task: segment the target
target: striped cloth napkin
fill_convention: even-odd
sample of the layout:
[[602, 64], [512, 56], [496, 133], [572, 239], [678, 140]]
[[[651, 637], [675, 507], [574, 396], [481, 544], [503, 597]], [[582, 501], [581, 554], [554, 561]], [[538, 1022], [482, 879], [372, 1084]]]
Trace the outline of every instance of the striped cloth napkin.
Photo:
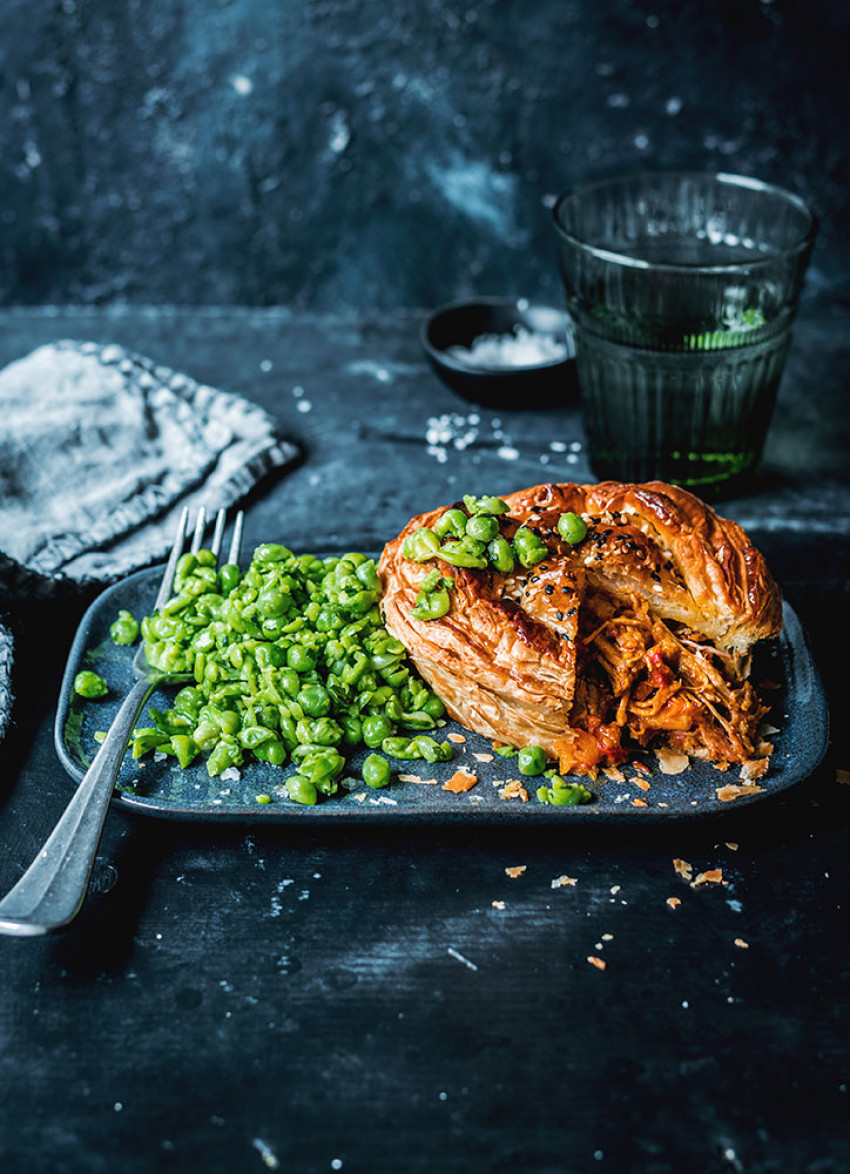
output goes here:
[[[61, 594], [106, 584], [167, 554], [182, 507], [206, 506], [209, 513], [232, 506], [271, 471], [292, 463], [299, 455], [295, 445], [277, 435], [269, 414], [245, 399], [205, 385], [115, 345], [62, 341], [39, 348], [0, 373], [0, 611], [20, 600]], [[0, 628], [0, 737], [6, 720], [11, 643], [7, 632]]]

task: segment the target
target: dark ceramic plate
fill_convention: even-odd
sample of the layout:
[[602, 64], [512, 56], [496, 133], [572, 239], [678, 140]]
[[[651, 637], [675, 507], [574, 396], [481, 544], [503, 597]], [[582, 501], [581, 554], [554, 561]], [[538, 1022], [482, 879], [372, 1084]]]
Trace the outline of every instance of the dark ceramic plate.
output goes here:
[[[824, 690], [795, 611], [785, 604], [783, 636], [757, 653], [753, 680], [770, 679], [781, 687], [763, 694], [772, 707], [768, 720], [781, 731], [771, 737], [775, 746], [768, 772], [759, 782], [763, 790], [728, 803], [718, 800], [716, 789], [739, 781], [736, 767], [723, 773], [697, 760], [678, 776], [661, 774], [654, 755], [643, 756], [652, 773], [646, 777], [632, 767], [624, 767], [625, 783], [600, 778], [590, 785], [595, 800], [584, 806], [554, 808], [536, 801], [535, 790], [541, 780], [521, 779], [530, 799], [502, 798], [499, 793], [507, 780], [519, 777], [514, 759], [477, 760], [475, 754], [493, 755], [490, 742], [450, 721], [440, 735], [461, 737], [453, 763], [392, 762], [398, 773], [438, 780], [436, 785], [397, 782], [379, 791], [363, 786], [309, 808], [277, 795], [271, 805], [259, 805], [257, 794], [275, 794], [287, 772], [260, 762], [244, 766], [236, 780], [210, 779], [202, 761], [182, 771], [172, 759], [125, 759], [117, 782], [116, 799], [121, 805], [151, 815], [198, 820], [305, 823], [350, 822], [511, 824], [523, 822], [554, 823], [662, 822], [726, 811], [769, 797], [808, 777], [820, 762], [827, 746], [828, 722]], [[62, 765], [79, 782], [96, 750], [95, 731], [107, 729], [132, 679], [132, 649], [112, 644], [108, 629], [121, 607], [140, 617], [151, 609], [162, 570], [151, 568], [135, 574], [103, 592], [86, 612], [69, 655], [55, 725], [55, 743]], [[72, 681], [81, 668], [90, 668], [105, 677], [111, 692], [103, 701], [84, 701], [73, 694]], [[454, 795], [440, 786], [460, 765], [477, 774], [479, 783], [468, 792]], [[154, 693], [150, 705], [167, 708], [173, 688]], [[365, 750], [351, 756], [347, 773], [356, 778]]]

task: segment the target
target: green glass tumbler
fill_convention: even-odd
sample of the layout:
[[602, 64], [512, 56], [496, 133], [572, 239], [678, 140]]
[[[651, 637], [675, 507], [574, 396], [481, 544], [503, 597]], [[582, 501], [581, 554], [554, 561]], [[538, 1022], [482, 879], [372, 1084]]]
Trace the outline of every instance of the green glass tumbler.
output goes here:
[[816, 219], [797, 196], [756, 180], [727, 174], [659, 172], [585, 184], [561, 195], [554, 208], [560, 268], [575, 336], [577, 370], [590, 459], [596, 476], [627, 481], [662, 480], [705, 491], [738, 480], [755, 469], [761, 456], [791, 338], [792, 325], [817, 230]]

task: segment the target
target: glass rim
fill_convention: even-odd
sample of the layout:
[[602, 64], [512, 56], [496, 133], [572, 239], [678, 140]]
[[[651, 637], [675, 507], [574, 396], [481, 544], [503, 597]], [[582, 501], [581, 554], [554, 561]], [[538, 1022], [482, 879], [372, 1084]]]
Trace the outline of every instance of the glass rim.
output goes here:
[[[586, 253], [604, 261], [630, 268], [645, 270], [661, 270], [683, 273], [735, 273], [761, 266], [767, 266], [802, 253], [812, 246], [819, 227], [817, 216], [798, 195], [784, 188], [750, 177], [726, 172], [665, 170], [624, 173], [575, 185], [558, 196], [552, 208], [553, 219], [559, 236]], [[626, 183], [661, 178], [710, 180], [733, 187], [743, 188], [776, 197], [794, 207], [808, 219], [808, 228], [794, 244], [746, 260], [713, 264], [701, 264], [678, 262], [651, 261], [597, 246], [568, 231], [560, 221], [559, 214], [562, 207], [568, 200], [600, 188], [613, 187]]]

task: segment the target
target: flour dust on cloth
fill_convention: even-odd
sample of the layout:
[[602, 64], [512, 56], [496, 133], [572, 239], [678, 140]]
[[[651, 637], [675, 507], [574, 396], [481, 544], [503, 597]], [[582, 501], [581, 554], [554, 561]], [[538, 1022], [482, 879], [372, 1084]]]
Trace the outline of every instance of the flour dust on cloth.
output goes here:
[[[210, 513], [233, 505], [270, 471], [296, 460], [297, 447], [277, 436], [271, 417], [241, 397], [215, 389], [114, 345], [62, 341], [42, 347], [0, 371], [0, 609], [16, 601], [105, 584], [164, 557], [171, 544], [181, 509], [186, 505], [194, 513], [202, 503]], [[0, 735], [4, 719], [2, 668], [6, 643], [0, 628]]]

